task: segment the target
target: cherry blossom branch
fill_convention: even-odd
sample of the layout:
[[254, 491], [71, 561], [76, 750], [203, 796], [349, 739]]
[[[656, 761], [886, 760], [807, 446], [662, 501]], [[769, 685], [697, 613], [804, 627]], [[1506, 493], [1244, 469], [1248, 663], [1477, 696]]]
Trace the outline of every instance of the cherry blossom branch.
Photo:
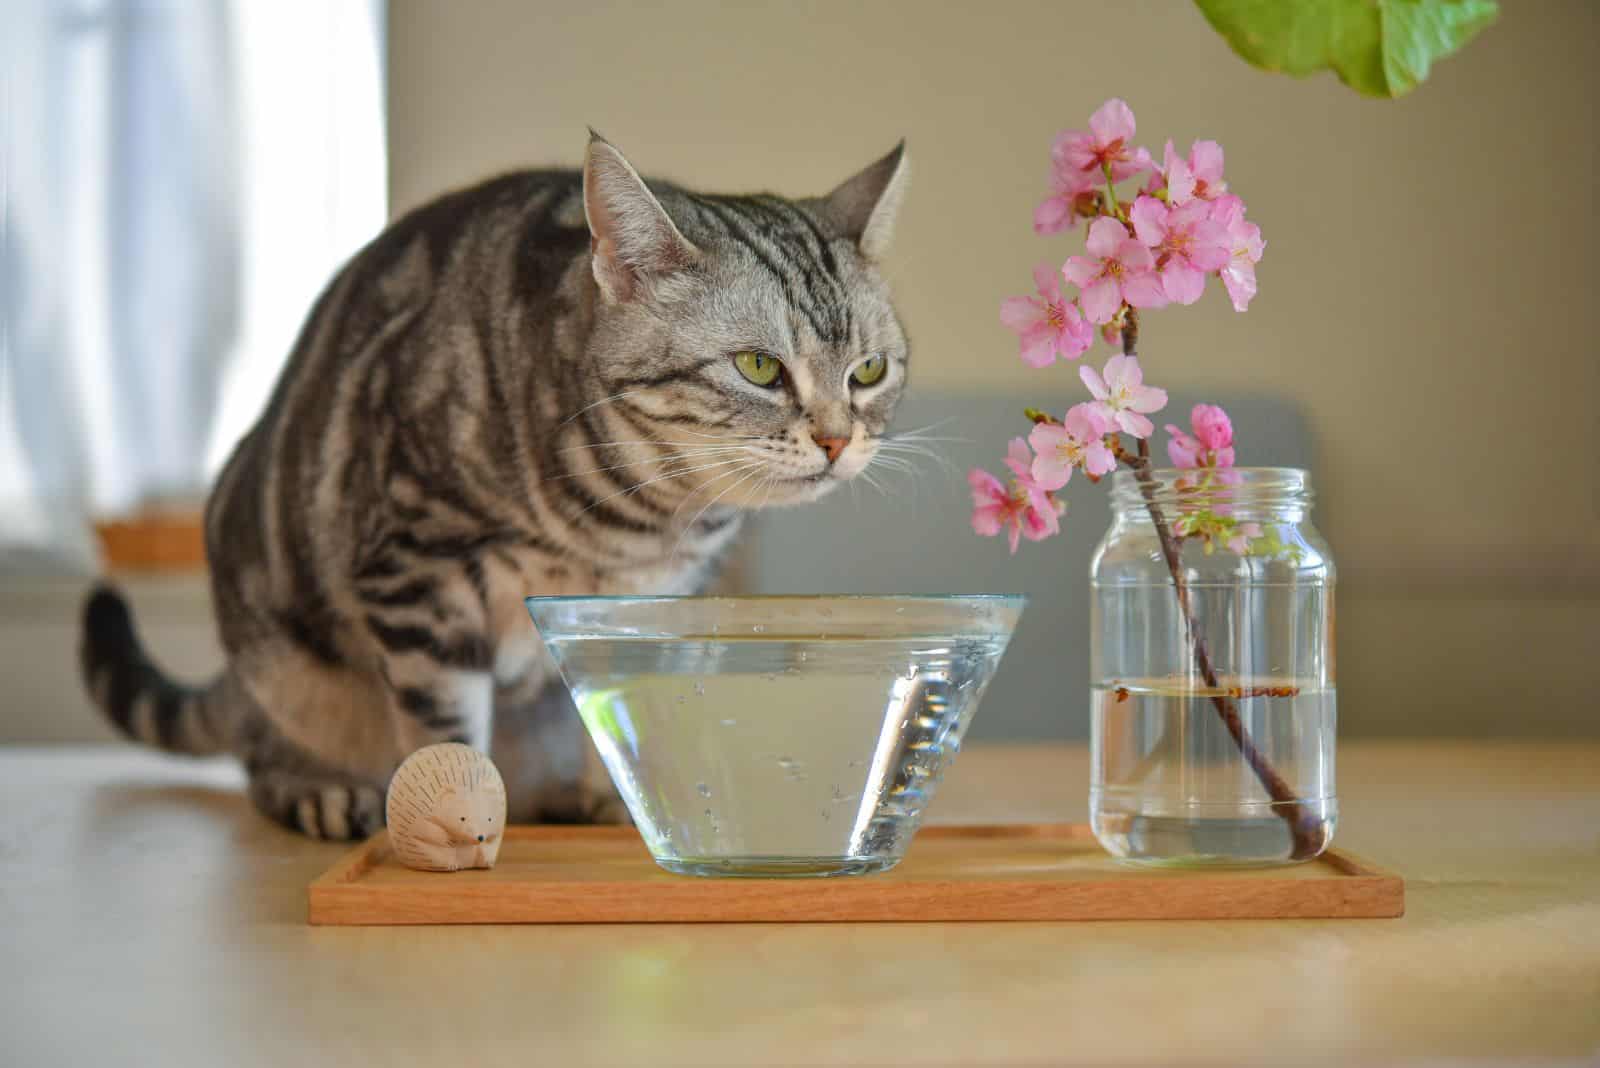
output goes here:
[[[1296, 799], [1292, 788], [1257, 749], [1241, 719], [1236, 701], [1261, 687], [1222, 687], [1183, 578], [1181, 555], [1185, 537], [1201, 537], [1208, 554], [1220, 543], [1243, 556], [1261, 534], [1259, 523], [1241, 523], [1206, 509], [1181, 512], [1171, 524], [1160, 505], [1148, 440], [1156, 428], [1147, 416], [1167, 405], [1166, 391], [1144, 383], [1137, 357], [1141, 309], [1194, 304], [1212, 276], [1221, 281], [1236, 311], [1244, 311], [1256, 293], [1255, 268], [1264, 247], [1258, 227], [1244, 219], [1244, 205], [1223, 180], [1223, 149], [1214, 141], [1196, 141], [1185, 158], [1168, 141], [1159, 165], [1148, 150], [1134, 145], [1135, 118], [1125, 101], [1112, 98], [1090, 117], [1088, 130], [1064, 130], [1051, 145], [1050, 194], [1034, 211], [1034, 230], [1042, 236], [1062, 233], [1080, 219], [1088, 221], [1084, 254], [1034, 266], [1035, 297], [1006, 297], [1000, 307], [1001, 322], [1018, 335], [1020, 359], [1035, 369], [1077, 359], [1091, 348], [1096, 330], [1120, 352], [1100, 371], [1081, 365], [1078, 374], [1094, 400], [1073, 405], [1061, 419], [1029, 407], [1030, 436], [1012, 440], [1004, 463], [1012, 475], [1006, 483], [978, 468], [969, 472], [975, 532], [988, 537], [1006, 533], [1013, 553], [1023, 537], [1035, 542], [1058, 532], [1065, 505], [1058, 497], [1076, 469], [1095, 482], [1121, 464], [1131, 468], [1159, 538], [1195, 661], [1213, 705], [1232, 739], [1292, 831], [1294, 859], [1314, 856], [1325, 843], [1326, 827]], [[1219, 470], [1234, 465], [1231, 422], [1219, 407], [1199, 404], [1191, 414], [1193, 436], [1168, 424], [1168, 452], [1177, 467], [1205, 469], [1202, 490]], [[1144, 185], [1119, 200], [1116, 183], [1140, 177]], [[1135, 453], [1122, 444], [1124, 432], [1137, 440]]]

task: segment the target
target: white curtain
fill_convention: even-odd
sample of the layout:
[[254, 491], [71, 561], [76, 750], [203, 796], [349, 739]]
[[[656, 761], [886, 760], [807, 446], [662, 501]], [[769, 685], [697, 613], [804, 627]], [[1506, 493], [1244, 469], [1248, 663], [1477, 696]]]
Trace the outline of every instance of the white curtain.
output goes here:
[[340, 263], [384, 224], [382, 0], [5, 0], [0, 24], [5, 70], [0, 209], [0, 568], [93, 565], [87, 519], [165, 500], [197, 502], [230, 448], [258, 414], [316, 292]]

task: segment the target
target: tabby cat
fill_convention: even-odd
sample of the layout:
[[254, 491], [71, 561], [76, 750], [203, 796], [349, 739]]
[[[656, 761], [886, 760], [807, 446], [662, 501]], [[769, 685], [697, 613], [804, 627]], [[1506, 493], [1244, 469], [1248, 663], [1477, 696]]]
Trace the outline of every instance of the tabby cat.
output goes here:
[[236, 753], [248, 770], [250, 799], [268, 817], [317, 838], [362, 838], [382, 824], [384, 783], [404, 756], [425, 745], [453, 739], [490, 752], [506, 778], [512, 820], [587, 821], [619, 815], [615, 795], [587, 786], [586, 737], [520, 602], [528, 594], [688, 594], [707, 586], [749, 509], [810, 501], [858, 474], [873, 460], [907, 378], [907, 341], [878, 268], [908, 176], [903, 144], [820, 199], [705, 195], [641, 177], [613, 145], [592, 135], [582, 171], [521, 171], [439, 198], [396, 221], [340, 271], [316, 303], [261, 419], [239, 443], [210, 495], [204, 523], [214, 605], [228, 666], [207, 688], [174, 683], [144, 655], [122, 598], [102, 587], [86, 603], [81, 659], [87, 685], [104, 713], [129, 737], [178, 753]]

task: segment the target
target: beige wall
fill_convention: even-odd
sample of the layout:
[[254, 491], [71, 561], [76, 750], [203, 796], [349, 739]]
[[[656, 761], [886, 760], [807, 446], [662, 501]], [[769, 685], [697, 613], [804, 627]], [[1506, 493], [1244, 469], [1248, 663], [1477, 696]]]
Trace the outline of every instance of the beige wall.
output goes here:
[[[1133, 103], [1145, 144], [1210, 135], [1227, 147], [1230, 179], [1268, 239], [1256, 306], [1241, 317], [1214, 291], [1200, 306], [1151, 314], [1142, 347], [1148, 375], [1175, 386], [1264, 387], [1300, 400], [1318, 437], [1327, 531], [1342, 563], [1341, 709], [1352, 728], [1406, 733], [1423, 729], [1570, 731], [1600, 729], [1586, 680], [1599, 645], [1600, 550], [1599, 397], [1594, 297], [1597, 66], [1593, 60], [1600, 4], [1523, 0], [1412, 97], [1396, 103], [1362, 100], [1327, 76], [1299, 82], [1246, 68], [1186, 2], [1103, 3], [552, 3], [391, 0], [391, 185], [396, 212], [452, 186], [519, 163], [576, 163], [590, 123], [619, 144], [642, 170], [711, 188], [819, 192], [908, 136], [915, 175], [892, 265], [921, 383], [1032, 390], [1057, 407], [1079, 388], [1069, 371], [1028, 372], [995, 316], [1000, 297], [1027, 289], [1031, 263], [1069, 254], [1069, 239], [1037, 240], [1028, 223], [1043, 186], [1048, 140], [1114, 94]], [[1239, 427], [1245, 462], [1271, 462], [1249, 452], [1250, 427]]]

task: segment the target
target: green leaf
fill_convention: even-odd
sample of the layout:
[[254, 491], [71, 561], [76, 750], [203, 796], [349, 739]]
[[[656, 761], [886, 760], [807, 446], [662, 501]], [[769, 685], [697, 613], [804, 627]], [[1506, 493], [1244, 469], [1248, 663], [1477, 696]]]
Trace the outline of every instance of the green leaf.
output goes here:
[[1496, 0], [1195, 0], [1203, 15], [1241, 57], [1256, 67], [1302, 77], [1331, 67], [1346, 84], [1363, 94], [1378, 97], [1399, 97], [1425, 80], [1433, 62], [1456, 52], [1499, 15]]

